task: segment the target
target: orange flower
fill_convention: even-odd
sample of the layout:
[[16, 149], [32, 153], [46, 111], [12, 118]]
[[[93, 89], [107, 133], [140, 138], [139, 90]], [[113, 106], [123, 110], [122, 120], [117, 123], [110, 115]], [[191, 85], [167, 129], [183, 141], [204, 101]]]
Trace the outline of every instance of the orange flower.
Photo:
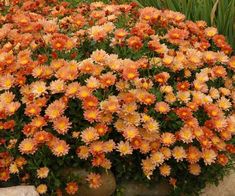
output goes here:
[[[87, 91], [86, 93], [86, 87], [82, 88], [81, 87], [79, 83], [77, 82], [73, 82], [69, 84], [68, 85], [66, 89], [65, 95], [68, 97], [72, 97], [73, 98], [77, 96], [82, 98], [88, 96], [89, 93], [88, 92], [89, 92], [87, 89], [88, 93]], [[79, 93], [79, 89], [81, 90]]]
[[201, 153], [198, 149], [197, 147], [191, 146], [190, 146], [187, 151], [187, 159], [189, 162], [189, 163], [193, 164], [198, 162], [201, 157]]
[[205, 30], [205, 32], [206, 36], [210, 38], [215, 36], [218, 32], [218, 30], [216, 28], [212, 27], [207, 27]]
[[205, 165], [210, 165], [215, 162], [217, 155], [217, 154], [214, 150], [210, 149], [204, 149], [202, 153], [202, 157], [204, 160]]
[[26, 159], [22, 157], [19, 157], [15, 159], [15, 164], [16, 162], [17, 167], [22, 169], [25, 164], [27, 164], [27, 163]]
[[33, 137], [36, 143], [39, 143], [37, 144], [48, 142], [50, 139], [50, 134], [48, 132], [44, 131], [39, 131], [35, 133]]
[[217, 157], [218, 163], [222, 165], [223, 166], [225, 166], [228, 162], [229, 161], [228, 157], [224, 154], [219, 154]]
[[0, 181], [5, 181], [5, 182], [9, 180], [10, 178], [10, 173], [9, 169], [1, 168], [0, 169]]
[[91, 96], [91, 90], [85, 86], [81, 86], [78, 88], [78, 93], [76, 88], [76, 91], [77, 95], [80, 99], [84, 99], [88, 97], [89, 96]]
[[126, 80], [132, 80], [138, 77], [139, 75], [139, 74], [136, 68], [126, 67], [123, 69], [123, 78]]
[[47, 167], [42, 167], [38, 169], [37, 170], [37, 177], [41, 179], [44, 178], [46, 178], [48, 176], [49, 170]]
[[171, 185], [175, 188], [176, 186], [177, 180], [174, 178], [170, 178], [169, 183]]
[[163, 165], [159, 167], [160, 171], [160, 174], [165, 177], [170, 175], [171, 169], [171, 167], [169, 165], [165, 164], [163, 164]]
[[170, 110], [170, 108], [168, 104], [164, 102], [157, 102], [154, 109], [158, 112], [162, 114], [167, 114]]
[[139, 50], [143, 45], [141, 38], [137, 36], [131, 36], [128, 40], [127, 38], [127, 43], [130, 48], [134, 50]]
[[58, 140], [56, 141], [55, 141], [51, 148], [53, 154], [58, 157], [67, 155], [69, 151], [70, 147], [64, 140]]
[[94, 90], [92, 89], [96, 89], [100, 87], [100, 83], [99, 80], [92, 76], [86, 80], [86, 85], [88, 88]]
[[26, 106], [25, 111], [25, 115], [30, 116], [36, 116], [40, 114], [41, 110], [41, 108], [37, 105], [33, 103], [34, 104], [30, 104]]
[[104, 27], [102, 26], [92, 26], [89, 30], [90, 37], [96, 41], [100, 41], [104, 40], [107, 35], [108, 34], [104, 31]]
[[49, 88], [52, 93], [52, 94], [61, 93], [65, 91], [65, 86], [66, 88], [64, 81], [59, 79], [54, 81], [53, 80], [50, 84], [50, 87]]
[[161, 147], [160, 150], [160, 152], [162, 152], [164, 156], [165, 161], [166, 160], [170, 159], [172, 154], [170, 148], [166, 147]]
[[220, 77], [224, 78], [227, 74], [226, 69], [222, 66], [214, 66], [212, 69], [212, 76], [216, 77]]
[[118, 97], [113, 96], [109, 96], [108, 99], [109, 100], [102, 101], [100, 104], [101, 109], [106, 112], [114, 113], [118, 111], [120, 107], [119, 102], [117, 98]]
[[48, 188], [47, 189], [47, 185], [43, 184], [40, 184], [40, 185], [36, 187], [36, 191], [40, 194], [45, 194], [46, 193]]
[[178, 109], [177, 108], [176, 113], [179, 117], [180, 118], [183, 120], [187, 120], [193, 118], [192, 112], [191, 109], [190, 109], [186, 107], [183, 107]]
[[19, 145], [19, 149], [22, 154], [33, 154], [35, 153], [37, 149], [37, 145], [34, 139], [28, 138], [24, 139]]
[[235, 69], [235, 56], [232, 56], [229, 61], [228, 64], [232, 69]]
[[175, 158], [177, 162], [182, 161], [185, 157], [186, 159], [186, 155], [187, 156], [185, 151], [183, 147], [179, 146], [178, 146], [174, 147], [174, 148], [172, 152], [173, 157]]
[[141, 97], [141, 102], [142, 102], [147, 105], [150, 105], [154, 103], [156, 99], [156, 96], [152, 94], [148, 93], [146, 93], [142, 96], [144, 97]]
[[174, 134], [173, 134], [169, 132], [166, 132], [162, 134], [161, 137], [161, 142], [164, 144], [162, 145], [169, 146], [175, 143], [176, 140]]
[[108, 55], [104, 50], [95, 50], [97, 51], [93, 51], [93, 53], [91, 55], [91, 59], [95, 61], [97, 63], [104, 63], [109, 56]]
[[124, 29], [116, 29], [115, 33], [114, 31], [115, 39], [120, 40], [124, 39], [126, 37], [127, 33]]
[[73, 24], [77, 25], [75, 26], [79, 28], [80, 28], [84, 26], [86, 21], [84, 17], [80, 14], [76, 14], [76, 15], [72, 17], [72, 20]]
[[99, 122], [100, 118], [100, 111], [96, 109], [88, 109], [90, 110], [85, 110], [83, 116], [84, 114], [84, 118], [88, 121], [92, 123], [95, 122]]
[[153, 169], [154, 170], [156, 166], [152, 161], [151, 159], [145, 159], [147, 160], [142, 160], [141, 166], [142, 164], [142, 169], [147, 178], [150, 179], [150, 177], [153, 173]]
[[191, 143], [193, 141], [194, 137], [195, 137], [193, 133], [193, 129], [191, 127], [184, 125], [186, 126], [181, 127], [180, 131], [179, 132], [179, 136], [181, 140], [185, 143]]
[[210, 117], [220, 117], [222, 115], [222, 111], [216, 106], [218, 105], [212, 104], [206, 104], [208, 105], [204, 105], [205, 110]]
[[153, 163], [158, 166], [162, 165], [164, 161], [164, 156], [162, 152], [158, 151], [154, 152], [150, 155], [150, 158]]
[[8, 74], [0, 76], [0, 90], [7, 90], [11, 88], [14, 84], [15, 79], [14, 78], [12, 75]]
[[53, 127], [58, 133], [63, 135], [67, 133], [69, 129], [70, 127], [71, 129], [71, 122], [69, 122], [69, 120], [66, 116], [62, 116], [60, 117], [59, 117], [54, 120], [53, 121]]
[[124, 130], [123, 129], [123, 133], [124, 137], [128, 140], [131, 140], [137, 136], [139, 135], [138, 129], [134, 126], [126, 126]]
[[64, 50], [65, 48], [65, 46], [68, 40], [68, 37], [63, 34], [62, 34], [57, 33], [53, 35], [51, 39], [51, 45], [54, 50]]
[[33, 118], [30, 124], [35, 127], [37, 128], [41, 128], [47, 124], [44, 117], [39, 116], [34, 118]]
[[218, 47], [221, 47], [225, 44], [226, 40], [225, 36], [221, 35], [217, 35], [219, 34], [215, 35], [214, 34], [213, 38], [212, 38], [215, 43]]
[[91, 74], [93, 73], [95, 69], [95, 65], [91, 59], [86, 59], [82, 61], [79, 65], [79, 70], [82, 72], [80, 73], [86, 74], [84, 73]]
[[161, 72], [163, 73], [160, 73], [156, 75], [155, 76], [156, 83], [157, 82], [161, 84], [163, 84], [167, 82], [167, 81], [170, 77], [169, 73], [165, 72]]
[[89, 148], [86, 146], [79, 146], [76, 150], [76, 152], [77, 156], [81, 159], [85, 159], [86, 160], [89, 156], [90, 152], [89, 154]]
[[49, 105], [45, 111], [45, 114], [51, 119], [53, 119], [57, 118], [62, 115], [66, 107], [65, 103], [61, 100], [57, 100], [55, 101]]
[[183, 30], [176, 28], [172, 28], [174, 29], [170, 29], [167, 34], [167, 37], [170, 42], [174, 44], [179, 44], [183, 41], [188, 37], [189, 33], [187, 30]]
[[116, 78], [117, 77], [110, 72], [106, 72], [108, 73], [102, 74], [100, 77], [100, 81], [99, 79], [102, 88], [106, 88], [115, 84]]
[[193, 175], [197, 176], [201, 173], [201, 169], [200, 165], [195, 163], [196, 164], [190, 164], [189, 167], [189, 173], [193, 174]]
[[92, 127], [90, 127], [82, 131], [81, 136], [82, 141], [86, 143], [87, 144], [92, 142], [93, 141], [97, 140], [99, 137], [99, 136], [96, 129]]
[[96, 189], [98, 188], [102, 185], [102, 181], [101, 176], [100, 174], [93, 173], [89, 173], [91, 174], [88, 174], [86, 179], [89, 183], [89, 187], [92, 188]]
[[120, 153], [121, 156], [128, 155], [128, 154], [132, 154], [133, 149], [132, 148], [129, 143], [130, 142], [125, 142], [121, 141], [119, 144], [118, 142], [117, 149]]
[[101, 124], [97, 124], [95, 127], [95, 129], [96, 129], [98, 134], [100, 135], [98, 136], [102, 136], [105, 135], [108, 131], [108, 126], [104, 124], [100, 123]]
[[182, 91], [187, 91], [188, 90], [190, 86], [189, 82], [185, 81], [183, 82], [181, 82], [177, 83], [177, 90]]
[[79, 188], [78, 189], [78, 185], [77, 182], [70, 182], [68, 183], [67, 184], [65, 189], [66, 191], [69, 195], [75, 195], [77, 192]]

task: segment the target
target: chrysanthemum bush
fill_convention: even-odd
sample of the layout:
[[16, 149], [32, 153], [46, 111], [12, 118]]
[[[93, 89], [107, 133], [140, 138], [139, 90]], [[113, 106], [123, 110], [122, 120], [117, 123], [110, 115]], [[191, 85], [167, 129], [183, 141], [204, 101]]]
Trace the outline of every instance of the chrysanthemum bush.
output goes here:
[[68, 3], [59, 3], [55, 0], [45, 1], [41, 0], [31, 1], [12, 0], [5, 15], [0, 15], [0, 120], [1, 135], [0, 156], [0, 178], [2, 186], [23, 183], [36, 185], [39, 194], [61, 195], [63, 190], [72, 195], [78, 193], [81, 180], [71, 175], [65, 179], [60, 171], [69, 167], [84, 168], [90, 172], [86, 179], [92, 188], [97, 188], [103, 183], [99, 172], [112, 169], [118, 182], [128, 179], [155, 182], [166, 181], [172, 185], [174, 194], [187, 193], [197, 193], [208, 182], [217, 182], [232, 165], [232, 155], [235, 151], [234, 141], [235, 127], [234, 105], [235, 101], [234, 81], [235, 57], [231, 57], [232, 50], [223, 35], [219, 35], [216, 28], [207, 26], [203, 21], [186, 21], [183, 14], [167, 10], [159, 10], [150, 7], [139, 9], [134, 3], [122, 5], [109, 5], [98, 2], [70, 7]]

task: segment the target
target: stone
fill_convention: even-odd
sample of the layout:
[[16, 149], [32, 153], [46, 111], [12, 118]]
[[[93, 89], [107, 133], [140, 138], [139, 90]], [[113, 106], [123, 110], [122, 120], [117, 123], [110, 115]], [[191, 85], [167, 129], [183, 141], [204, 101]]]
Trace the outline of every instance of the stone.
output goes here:
[[204, 189], [202, 194], [200, 195], [203, 196], [235, 196], [235, 171], [232, 171], [229, 175], [224, 177], [224, 179], [220, 182], [218, 186], [212, 185], [207, 185], [205, 189]]
[[[81, 180], [81, 185], [79, 182], [79, 190], [77, 194], [74, 196], [110, 196], [115, 192], [116, 186], [116, 182], [114, 176], [111, 171], [109, 171], [101, 173], [102, 184], [99, 188], [95, 189], [89, 187], [89, 185], [86, 180], [87, 175], [90, 173], [83, 169], [68, 168], [63, 171], [63, 176], [67, 176], [72, 174], [74, 176], [78, 176]], [[67, 193], [63, 194], [66, 195], [66, 194]]]
[[36, 190], [34, 186], [12, 186], [14, 187], [0, 188], [0, 196], [39, 196], [39, 195]]
[[166, 196], [170, 194], [171, 189], [170, 185], [164, 183], [160, 183], [155, 185], [153, 185], [149, 187], [144, 184], [135, 182], [128, 182], [120, 186], [124, 189], [123, 192], [124, 192], [123, 196]]

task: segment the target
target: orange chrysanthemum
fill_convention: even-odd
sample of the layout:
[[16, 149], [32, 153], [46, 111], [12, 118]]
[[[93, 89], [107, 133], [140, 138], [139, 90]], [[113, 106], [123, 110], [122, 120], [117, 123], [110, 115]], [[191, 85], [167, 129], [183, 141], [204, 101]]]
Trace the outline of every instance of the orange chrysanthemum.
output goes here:
[[26, 138], [28, 139], [24, 139], [21, 143], [20, 142], [19, 149], [22, 154], [33, 154], [35, 153], [37, 149], [37, 145], [34, 139]]
[[52, 145], [51, 149], [53, 154], [58, 157], [63, 156], [68, 154], [70, 147], [64, 140], [58, 140]]
[[79, 188], [78, 189], [78, 184], [75, 182], [70, 182], [66, 184], [66, 189], [65, 187], [66, 192], [70, 195], [75, 195], [77, 192]]
[[90, 173], [89, 175], [88, 173], [86, 180], [88, 181], [90, 189], [91, 188], [92, 188], [96, 189], [100, 187], [102, 183], [101, 175], [99, 174], [94, 173]]

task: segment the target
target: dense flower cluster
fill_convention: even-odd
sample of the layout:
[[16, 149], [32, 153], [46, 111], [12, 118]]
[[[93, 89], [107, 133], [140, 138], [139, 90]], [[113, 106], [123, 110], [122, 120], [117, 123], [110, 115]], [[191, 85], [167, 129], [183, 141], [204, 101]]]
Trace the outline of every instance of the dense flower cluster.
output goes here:
[[[55, 162], [63, 157], [76, 158], [90, 163], [93, 168], [112, 169], [112, 153], [118, 152], [120, 157], [131, 156], [137, 151], [142, 158], [141, 166], [145, 175], [150, 179], [156, 169], [160, 174], [176, 184], [177, 174], [171, 171], [181, 163], [186, 163], [188, 172], [192, 175], [200, 175], [201, 168], [217, 164], [224, 166], [229, 162], [231, 153], [235, 153], [235, 147], [232, 141], [235, 131], [235, 116], [234, 112], [235, 98], [234, 80], [235, 57], [230, 57], [232, 50], [224, 36], [219, 35], [216, 28], [210, 27], [203, 21], [194, 22], [185, 20], [184, 14], [167, 10], [159, 10], [150, 7], [138, 9], [135, 4], [125, 5], [107, 5], [100, 2], [79, 5], [72, 9], [67, 3], [55, 4], [57, 0], [51, 0], [49, 4], [42, 0], [32, 1], [13, 0], [6, 16], [0, 15], [0, 120], [1, 137], [0, 170], [0, 181], [8, 181], [11, 174], [18, 174], [22, 183], [36, 176], [37, 190], [41, 195], [53, 187], [47, 187], [45, 180], [51, 176], [53, 168], [43, 160], [35, 166], [33, 159], [46, 153]], [[91, 188], [98, 188], [102, 183], [100, 175], [96, 173], [90, 173], [87, 178]], [[79, 183], [73, 180], [67, 183], [65, 190], [71, 195], [79, 191]], [[26, 171], [33, 168], [35, 174]]]

